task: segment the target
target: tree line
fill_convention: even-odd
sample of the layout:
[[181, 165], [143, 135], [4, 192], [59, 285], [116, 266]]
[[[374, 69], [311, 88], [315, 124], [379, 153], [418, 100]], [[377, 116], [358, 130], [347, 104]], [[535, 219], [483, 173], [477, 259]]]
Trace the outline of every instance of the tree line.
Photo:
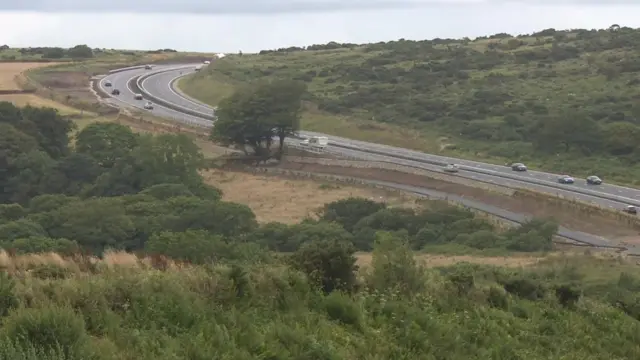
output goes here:
[[[0, 180], [3, 186], [0, 209], [0, 241], [3, 248], [23, 252], [42, 251], [48, 249], [69, 253], [80, 250], [101, 254], [108, 248], [132, 251], [149, 251], [189, 261], [202, 262], [219, 253], [216, 247], [255, 246], [278, 252], [295, 252], [304, 244], [330, 239], [350, 244], [359, 251], [371, 251], [377, 231], [402, 232], [415, 251], [430, 245], [451, 243], [478, 249], [501, 248], [517, 251], [549, 251], [557, 226], [542, 220], [507, 232], [500, 232], [491, 224], [468, 211], [449, 206], [419, 211], [389, 208], [382, 204], [360, 199], [343, 200], [327, 205], [318, 219], [291, 226], [282, 224], [258, 224], [254, 213], [246, 206], [221, 200], [221, 191], [204, 183], [199, 171], [204, 167], [203, 156], [190, 137], [183, 135], [141, 135], [120, 124], [104, 122], [90, 124], [70, 137], [74, 124], [52, 109], [28, 107], [20, 108], [6, 102], [0, 104], [0, 161], [5, 165]], [[295, 121], [295, 111], [289, 114], [286, 99], [277, 102], [289, 121]], [[266, 125], [271, 118], [280, 121], [285, 117], [262, 118], [259, 113], [255, 123]], [[245, 111], [239, 119], [249, 122], [252, 109], [241, 106]], [[223, 108], [220, 116], [236, 113]], [[255, 127], [243, 126], [254, 135]], [[278, 131], [265, 133], [269, 136], [278, 135]], [[228, 127], [220, 126], [215, 134]]]

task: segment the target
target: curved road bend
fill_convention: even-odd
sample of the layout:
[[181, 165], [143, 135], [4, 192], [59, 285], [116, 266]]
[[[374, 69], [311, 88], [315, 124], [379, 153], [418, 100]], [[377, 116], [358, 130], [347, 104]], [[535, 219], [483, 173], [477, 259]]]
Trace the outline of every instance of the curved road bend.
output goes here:
[[[340, 148], [339, 151], [345, 153], [350, 150], [350, 156], [354, 156], [359, 150], [370, 150], [382, 152], [387, 156], [406, 156], [418, 161], [434, 161], [446, 163], [456, 163], [461, 165], [461, 172], [465, 172], [465, 168], [472, 171], [477, 179], [502, 178], [494, 183], [509, 186], [503, 182], [522, 187], [524, 183], [530, 183], [524, 187], [534, 190], [546, 192], [567, 197], [573, 197], [583, 201], [590, 201], [602, 206], [607, 206], [619, 209], [628, 204], [636, 204], [640, 207], [640, 190], [621, 186], [606, 184], [598, 186], [587, 185], [585, 179], [577, 179], [576, 183], [571, 185], [561, 185], [557, 183], [558, 174], [547, 173], [536, 171], [529, 171], [525, 173], [517, 173], [512, 171], [510, 167], [452, 158], [429, 154], [411, 150], [384, 145], [348, 139], [334, 136], [330, 136], [331, 142], [337, 145], [344, 145], [352, 147], [351, 149]], [[146, 91], [153, 95], [180, 106], [211, 115], [213, 108], [188, 97], [181, 92], [174, 89], [176, 79], [191, 74], [194, 70], [186, 70], [162, 72], [145, 79], [142, 84]], [[356, 156], [366, 159], [371, 159], [372, 154], [362, 151]], [[300, 132], [306, 135], [325, 135], [319, 133], [311, 132]], [[604, 196], [610, 198], [610, 200], [596, 199]], [[529, 184], [533, 181], [537, 181], [537, 184]], [[478, 169], [485, 173], [477, 173]], [[578, 193], [574, 189], [583, 192]]]
[[[514, 188], [523, 188], [579, 200], [614, 209], [620, 209], [628, 204], [640, 204], [640, 191], [638, 190], [605, 184], [600, 186], [588, 186], [580, 180], [575, 184], [563, 186], [556, 183], [555, 175], [532, 171], [522, 174], [516, 174], [515, 178], [507, 178], [502, 176], [514, 177], [513, 171], [507, 167], [449, 158], [398, 148], [352, 140], [331, 136], [331, 142], [347, 144], [355, 148], [328, 147], [328, 151], [345, 156], [366, 160], [377, 160], [390, 161], [400, 164], [423, 168], [429, 170], [441, 171], [441, 166], [420, 162], [420, 160], [432, 161], [444, 159], [448, 162], [456, 162], [462, 164], [480, 164], [476, 166], [469, 166], [470, 170], [480, 168], [491, 173], [479, 173], [467, 170], [463, 166], [457, 176], [467, 178], [476, 181]], [[176, 79], [194, 72], [194, 65], [185, 65], [188, 67], [177, 70], [170, 70], [158, 73], [143, 80], [142, 85], [150, 94], [187, 108], [207, 114], [212, 114], [213, 108], [190, 99], [172, 87], [173, 83]], [[212, 123], [207, 120], [188, 115], [157, 105], [153, 112], [161, 116], [167, 116], [183, 122], [197, 123], [203, 126]], [[133, 70], [115, 74], [120, 76], [104, 78], [110, 80], [117, 86], [123, 87], [130, 78], [143, 74], [144, 70]], [[131, 92], [119, 97], [126, 102], [141, 105], [142, 101], [134, 101]], [[384, 152], [385, 155], [366, 152], [367, 149]], [[398, 156], [410, 156], [412, 160], [398, 158]], [[572, 191], [575, 189], [581, 189], [588, 194]], [[542, 184], [529, 182], [542, 180]], [[600, 196], [613, 197], [608, 199]], [[163, 71], [162, 68], [153, 71]], [[169, 65], [164, 69], [171, 69]], [[289, 138], [289, 142], [296, 141]]]
[[[181, 70], [170, 70], [176, 66], [158, 66], [152, 71], [148, 70], [136, 69], [110, 75], [102, 79], [100, 86], [110, 94], [109, 88], [104, 87], [104, 83], [107, 79], [113, 83], [113, 88], [121, 89], [121, 95], [113, 99], [112, 103], [142, 109], [145, 101], [135, 100], [133, 91], [128, 88], [128, 82], [133, 78], [151, 72], [166, 70], [144, 80], [142, 84], [146, 91], [153, 95], [184, 107], [210, 114], [213, 109], [207, 106], [187, 98], [178, 91], [172, 88], [173, 82], [178, 78], [193, 72], [194, 65], [185, 65]], [[489, 175], [468, 172], [461, 170], [458, 176], [469, 178], [473, 180], [511, 187], [518, 187], [532, 189], [593, 202], [606, 206], [619, 208], [624, 203], [576, 193], [571, 191], [570, 187], [566, 190], [555, 189], [522, 181], [511, 180]], [[327, 150], [338, 154], [361, 159], [389, 161], [396, 163], [418, 167], [430, 170], [441, 171], [440, 167], [410, 160], [398, 159], [393, 154], [409, 153], [429, 157], [440, 157], [433, 155], [425, 154], [404, 149], [382, 146], [393, 149], [389, 156], [373, 154], [362, 151], [334, 147]], [[178, 111], [154, 104], [154, 109], [149, 112], [157, 116], [173, 118], [178, 121], [206, 126], [211, 126], [211, 121], [204, 119], [184, 114]], [[515, 222], [522, 222], [526, 216], [512, 213], [480, 203], [471, 204], [471, 200], [461, 199], [463, 203], [470, 203], [466, 206], [489, 212], [493, 214]], [[571, 239], [599, 246], [610, 244], [607, 240], [596, 236], [564, 229]], [[382, 145], [334, 137], [332, 135], [331, 140], [338, 139], [353, 144], [367, 144], [363, 147], [376, 149]], [[385, 184], [390, 186], [419, 194], [427, 189], [411, 187], [398, 184]], [[629, 251], [640, 255], [640, 249], [630, 248]], [[445, 158], [453, 162], [461, 163], [465, 160]], [[444, 194], [452, 199], [456, 196]], [[484, 166], [497, 166], [478, 163]], [[549, 173], [545, 176], [554, 176]], [[501, 213], [509, 216], [500, 216]]]

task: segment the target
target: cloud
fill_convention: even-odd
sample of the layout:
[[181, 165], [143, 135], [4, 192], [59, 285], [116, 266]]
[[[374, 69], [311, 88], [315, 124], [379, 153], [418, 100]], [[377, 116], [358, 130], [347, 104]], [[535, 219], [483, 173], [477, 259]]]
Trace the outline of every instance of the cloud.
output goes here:
[[187, 0], [87, 0], [83, 1], [71, 0], [0, 0], [0, 10], [19, 11], [31, 11], [53, 13], [78, 13], [95, 12], [120, 13], [124, 12], [133, 13], [170, 13], [224, 15], [237, 14], [275, 14], [298, 13], [331, 12], [357, 10], [406, 9], [458, 5], [483, 4], [563, 5], [561, 4], [586, 5], [638, 4], [638, 0], [483, 0], [330, 0], [237, 0], [233, 1]]
[[215, 15], [236, 14], [271, 14], [313, 12], [325, 12], [353, 10], [400, 9], [430, 5], [425, 1], [398, 0], [378, 0], [368, 1], [356, 0], [328, 1], [306, 0], [243, 0], [212, 2], [204, 0], [141, 0], [133, 2], [129, 0], [94, 1], [88, 0], [81, 2], [74, 0], [24, 0], [20, 1], [0, 0], [0, 9], [14, 11], [31, 11], [55, 13], [107, 12], [160, 13], [207, 14]]

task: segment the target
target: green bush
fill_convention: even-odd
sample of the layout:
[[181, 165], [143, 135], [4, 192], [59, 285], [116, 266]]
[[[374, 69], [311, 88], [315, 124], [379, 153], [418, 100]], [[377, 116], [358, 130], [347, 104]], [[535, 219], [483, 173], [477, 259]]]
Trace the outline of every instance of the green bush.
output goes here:
[[87, 347], [89, 339], [85, 330], [84, 320], [71, 309], [64, 307], [48, 306], [43, 308], [19, 309], [11, 313], [5, 320], [3, 327], [8, 339], [14, 343], [47, 351], [60, 351], [68, 357], [77, 355]]

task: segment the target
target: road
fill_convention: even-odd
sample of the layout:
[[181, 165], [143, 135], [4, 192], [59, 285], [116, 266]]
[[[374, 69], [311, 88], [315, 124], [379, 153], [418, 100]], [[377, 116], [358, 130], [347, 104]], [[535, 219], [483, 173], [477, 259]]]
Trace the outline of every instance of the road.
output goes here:
[[[599, 186], [587, 185], [584, 180], [578, 179], [576, 183], [571, 185], [558, 184], [556, 180], [559, 175], [533, 171], [522, 173], [515, 173], [509, 167], [451, 158], [394, 147], [343, 138], [330, 135], [330, 145], [327, 150], [334, 153], [364, 160], [378, 160], [393, 161], [400, 164], [415, 166], [430, 170], [441, 171], [442, 164], [455, 163], [460, 165], [460, 171], [456, 176], [512, 188], [522, 188], [578, 200], [614, 209], [620, 209], [627, 205], [640, 206], [640, 190], [605, 184]], [[195, 64], [187, 64], [176, 70], [165, 71], [175, 66], [156, 67], [152, 72], [160, 72], [143, 80], [141, 84], [148, 93], [182, 107], [210, 116], [214, 112], [211, 107], [188, 98], [173, 88], [173, 80], [194, 72]], [[143, 101], [134, 100], [132, 91], [122, 91], [130, 78], [151, 72], [148, 70], [130, 70], [105, 77], [122, 90], [120, 101], [142, 107]], [[156, 104], [156, 108], [152, 111], [155, 115], [169, 117], [179, 121], [210, 127], [211, 121], [179, 112]], [[324, 134], [302, 131], [301, 134], [309, 136]], [[289, 138], [289, 142], [296, 141]]]
[[[534, 171], [514, 174], [509, 167], [451, 158], [378, 144], [325, 135], [330, 137], [330, 145], [326, 150], [333, 153], [358, 159], [385, 161], [437, 171], [441, 171], [441, 166], [436, 163], [455, 163], [460, 165], [460, 172], [456, 176], [507, 187], [528, 189], [592, 203], [605, 207], [619, 209], [628, 204], [640, 205], [640, 190], [611, 185], [590, 186], [579, 181], [572, 185], [561, 185], [556, 183], [557, 175]], [[214, 110], [209, 106], [188, 98], [174, 87], [175, 80], [193, 72], [196, 64], [186, 64], [178, 67], [174, 65], [157, 66], [152, 70], [134, 69], [109, 75], [101, 80], [100, 85], [106, 91], [110, 93], [109, 88], [104, 88], [104, 82], [108, 80], [112, 82], [114, 88], [120, 89], [121, 93], [117, 98], [109, 100], [116, 105], [134, 107], [141, 109], [146, 101], [135, 100], [133, 90], [128, 86], [129, 80], [145, 74], [155, 73], [143, 80], [141, 84], [145, 91], [154, 96], [181, 107], [210, 116]], [[180, 122], [194, 124], [205, 127], [211, 127], [212, 121], [196, 116], [189, 115], [157, 104], [150, 112], [157, 116], [171, 118]], [[607, 240], [591, 235], [563, 229], [563, 232], [573, 233], [569, 238], [598, 246], [604, 245]], [[510, 213], [511, 220], [518, 222], [524, 215]], [[467, 206], [485, 211], [486, 204], [474, 204]], [[302, 135], [312, 136], [325, 134], [301, 131]], [[417, 188], [413, 192], [418, 193], [426, 190]], [[491, 209], [490, 213], [495, 214], [496, 209]], [[296, 142], [294, 138], [287, 142]], [[398, 189], [400, 184], [395, 184]]]

